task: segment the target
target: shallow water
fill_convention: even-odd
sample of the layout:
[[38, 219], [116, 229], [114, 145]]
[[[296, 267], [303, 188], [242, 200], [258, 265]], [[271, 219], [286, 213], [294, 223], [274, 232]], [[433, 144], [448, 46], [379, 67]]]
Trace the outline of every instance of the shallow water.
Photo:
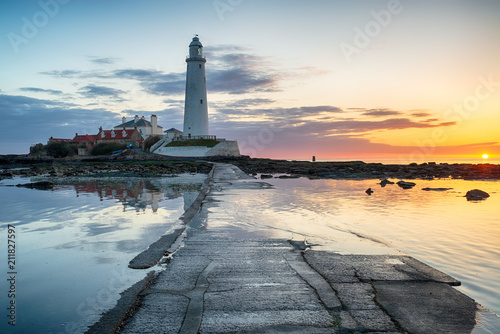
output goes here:
[[[377, 184], [380, 180], [312, 180], [301, 178], [297, 179], [265, 179], [275, 188], [258, 190], [226, 190], [220, 193], [222, 201], [234, 203], [234, 209], [228, 210], [228, 215], [235, 215], [233, 224], [218, 223], [217, 217], [209, 221], [209, 228], [246, 237], [284, 238], [306, 240], [313, 245], [313, 249], [334, 251], [341, 253], [376, 254], [397, 254], [401, 252], [412, 256], [454, 277], [462, 282], [460, 290], [494, 312], [500, 315], [500, 204], [500, 181], [431, 180], [413, 180], [417, 185], [412, 189], [403, 189], [394, 184], [383, 188]], [[470, 189], [482, 189], [492, 196], [483, 201], [469, 202], [463, 196]], [[424, 187], [441, 188], [454, 188], [447, 191], [422, 191]], [[374, 192], [370, 197], [364, 192], [371, 187]], [[244, 212], [248, 206], [253, 212]]]
[[[500, 181], [431, 180], [414, 180], [418, 185], [408, 191], [391, 184], [381, 189], [376, 180], [312, 180], [300, 179], [266, 179], [273, 187], [247, 189], [219, 190], [217, 185], [213, 187], [213, 198], [226, 201], [228, 211], [218, 213], [232, 218], [219, 220], [215, 213], [210, 216], [208, 229], [217, 229], [240, 237], [259, 238], [280, 238], [306, 240], [315, 248], [344, 253], [388, 254], [406, 253], [462, 281], [459, 289], [487, 308], [500, 314]], [[97, 320], [102, 312], [114, 306], [121, 292], [144, 277], [149, 270], [132, 270], [127, 267], [129, 261], [162, 235], [178, 227], [178, 219], [195, 198], [205, 175], [186, 175], [179, 178], [61, 179], [53, 192], [1, 186], [30, 181], [25, 179], [4, 180], [0, 182], [1, 211], [0, 226], [0, 248], [7, 250], [7, 224], [16, 225], [17, 332], [62, 333], [80, 333]], [[469, 202], [463, 197], [467, 190], [477, 188], [489, 192], [491, 197], [481, 202]], [[1, 305], [7, 314], [7, 281], [3, 279], [0, 287]], [[424, 186], [454, 188], [446, 192], [423, 191]], [[12, 329], [3, 315], [0, 332]], [[231, 225], [218, 225], [217, 221], [232, 221]], [[370, 197], [364, 191], [370, 187], [375, 191]], [[485, 327], [499, 321], [485, 321]]]
[[[98, 319], [101, 313], [114, 306], [121, 292], [143, 278], [150, 270], [133, 270], [128, 268], [129, 261], [164, 234], [180, 226], [178, 219], [195, 198], [206, 175], [184, 175], [173, 178], [99, 178], [95, 179], [83, 178], [52, 180], [56, 185], [53, 191], [46, 191], [4, 186], [10, 184], [27, 183], [28, 179], [18, 178], [0, 181], [1, 215], [0, 221], [1, 249], [7, 250], [7, 224], [15, 225], [16, 247], [16, 328], [7, 325], [6, 308], [11, 299], [6, 295], [9, 289], [7, 280], [2, 278], [1, 293], [2, 320], [0, 324], [0, 332], [27, 333], [81, 333]], [[6, 255], [4, 261], [4, 276], [8, 272]]]

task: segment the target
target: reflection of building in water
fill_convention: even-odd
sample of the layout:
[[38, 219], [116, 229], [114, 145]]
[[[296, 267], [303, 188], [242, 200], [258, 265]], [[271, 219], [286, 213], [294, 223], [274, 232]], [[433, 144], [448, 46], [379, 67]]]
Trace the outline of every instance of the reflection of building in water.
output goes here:
[[155, 213], [159, 207], [159, 203], [165, 200], [178, 198], [183, 196], [185, 209], [189, 208], [198, 195], [199, 184], [165, 183], [164, 180], [146, 179], [139, 179], [112, 180], [92, 179], [86, 180], [70, 181], [65, 185], [55, 185], [54, 190], [62, 190], [75, 189], [77, 196], [84, 194], [95, 194], [99, 197], [101, 201], [114, 199], [122, 203], [124, 212], [129, 207], [135, 208], [138, 211], [145, 211], [149, 205]]
[[[106, 199], [115, 199], [122, 203], [125, 212], [127, 207], [134, 207], [136, 211], [145, 210], [149, 205], [155, 213], [159, 207], [159, 202], [163, 201], [164, 198], [162, 190], [157, 188], [151, 184], [151, 182], [140, 179], [137, 180], [130, 180], [121, 182], [117, 181], [108, 182], [99, 180], [91, 180], [81, 183], [71, 185], [75, 190], [78, 196], [82, 194], [97, 194], [102, 201]], [[182, 193], [178, 193], [176, 197], [172, 192], [168, 192], [168, 197], [171, 198], [180, 197]], [[56, 186], [54, 190], [60, 190], [67, 189], [67, 186]]]

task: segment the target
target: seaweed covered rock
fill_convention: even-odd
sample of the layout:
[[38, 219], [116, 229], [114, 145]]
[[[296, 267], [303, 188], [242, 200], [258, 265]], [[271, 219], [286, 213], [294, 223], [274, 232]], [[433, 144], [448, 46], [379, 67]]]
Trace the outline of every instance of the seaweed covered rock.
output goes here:
[[491, 196], [486, 192], [478, 189], [474, 189], [469, 191], [468, 191], [465, 196], [467, 199], [468, 200], [483, 200]]

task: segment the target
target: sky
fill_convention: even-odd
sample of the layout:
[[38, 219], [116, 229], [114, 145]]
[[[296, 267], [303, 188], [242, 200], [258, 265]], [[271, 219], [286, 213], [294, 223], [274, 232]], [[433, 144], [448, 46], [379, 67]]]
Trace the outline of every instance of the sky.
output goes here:
[[383, 0], [349, 1], [327, 0], [187, 0], [183, 1], [81, 0], [1, 0], [0, 5], [0, 141], [0, 154], [28, 153], [31, 145], [47, 142], [48, 138], [73, 138], [76, 134], [96, 134], [100, 126], [107, 130], [121, 123], [122, 117], [157, 115], [159, 126], [182, 129], [185, 85], [186, 58], [190, 41], [197, 34], [204, 46], [209, 108], [210, 134], [238, 142], [242, 153], [255, 157], [294, 159], [332, 159], [426, 161], [441, 159], [480, 158], [486, 152], [492, 159], [500, 156], [500, 0]]

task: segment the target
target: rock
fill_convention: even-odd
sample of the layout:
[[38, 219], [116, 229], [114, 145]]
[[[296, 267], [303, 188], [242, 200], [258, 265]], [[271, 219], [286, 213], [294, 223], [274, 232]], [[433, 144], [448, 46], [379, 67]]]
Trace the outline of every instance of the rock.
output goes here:
[[393, 184], [395, 183], [387, 179], [385, 179], [383, 180], [379, 183], [382, 186], [380, 187], [384, 187], [388, 184]]
[[404, 189], [410, 189], [416, 185], [414, 182], [410, 182], [402, 181], [402, 180], [397, 182], [397, 185]]
[[371, 195], [373, 192], [374, 191], [370, 188], [368, 188], [365, 192], [369, 195]]
[[273, 176], [268, 174], [261, 174], [260, 178], [262, 179], [273, 178]]
[[472, 200], [483, 200], [491, 196], [486, 192], [481, 190], [475, 189], [468, 191], [465, 196], [469, 201]]
[[453, 189], [454, 188], [435, 188], [425, 187], [427, 188], [422, 188], [422, 190], [427, 191], [445, 191]]
[[281, 175], [277, 178], [282, 179], [296, 179], [301, 177], [298, 175]]
[[33, 189], [44, 190], [49, 190], [53, 189], [54, 185], [53, 183], [49, 182], [34, 182], [36, 183], [21, 184], [17, 184], [16, 187], [20, 187]]

